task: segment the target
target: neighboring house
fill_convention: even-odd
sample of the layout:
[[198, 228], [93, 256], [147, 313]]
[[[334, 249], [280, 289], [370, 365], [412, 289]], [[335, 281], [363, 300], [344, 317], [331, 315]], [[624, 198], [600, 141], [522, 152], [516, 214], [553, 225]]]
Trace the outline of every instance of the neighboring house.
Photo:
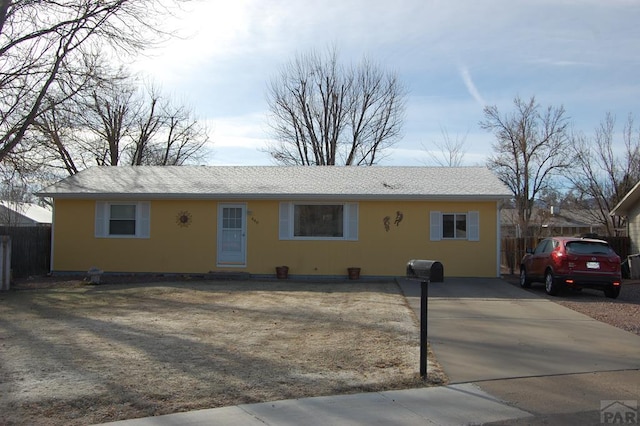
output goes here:
[[634, 254], [640, 253], [640, 182], [638, 182], [623, 198], [611, 211], [611, 216], [617, 216], [626, 217], [627, 230], [626, 231], [631, 243], [631, 247], [630, 252]]
[[443, 262], [445, 276], [495, 277], [500, 275], [500, 207], [510, 196], [508, 189], [487, 168], [367, 167], [315, 166], [265, 167], [228, 167], [208, 166], [140, 167], [92, 167], [42, 190], [38, 196], [54, 198], [53, 272], [79, 272], [95, 267], [108, 272], [147, 273], [203, 273], [223, 271], [245, 272], [255, 276], [273, 276], [277, 266], [287, 265], [292, 276], [346, 276], [348, 267], [360, 267], [363, 276], [404, 276], [410, 259], [429, 259]]
[[[533, 209], [529, 226], [530, 230], [529, 234], [541, 238], [549, 236], [572, 236], [597, 235], [606, 235], [606, 230], [604, 226], [596, 220], [597, 215], [595, 211], [586, 210], [562, 209], [556, 207], [546, 208], [536, 208]], [[507, 237], [518, 237], [523, 235], [523, 231], [519, 229], [518, 220], [518, 213], [516, 209], [510, 209], [504, 208], [501, 217], [502, 236]]]
[[52, 221], [52, 211], [38, 205], [31, 203], [16, 202], [10, 201], [0, 200], [0, 226], [28, 226], [51, 225]]

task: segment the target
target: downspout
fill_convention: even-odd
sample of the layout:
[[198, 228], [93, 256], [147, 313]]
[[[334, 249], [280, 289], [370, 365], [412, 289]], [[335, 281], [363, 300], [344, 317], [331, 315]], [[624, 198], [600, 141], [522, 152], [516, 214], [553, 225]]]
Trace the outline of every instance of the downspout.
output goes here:
[[52, 205], [52, 211], [51, 232], [51, 237], [50, 258], [50, 274], [54, 273], [53, 272], [54, 258], [54, 238], [55, 232], [54, 234], [55, 220], [55, 209], [56, 203], [54, 197]]
[[497, 274], [496, 277], [499, 278], [501, 277], [501, 255], [502, 251], [501, 246], [501, 214], [503, 202], [501, 201], [497, 201], [496, 204], [497, 235], [496, 234], [497, 240], [496, 248], [497, 252], [497, 258], [496, 256], [497, 261], [496, 270]]

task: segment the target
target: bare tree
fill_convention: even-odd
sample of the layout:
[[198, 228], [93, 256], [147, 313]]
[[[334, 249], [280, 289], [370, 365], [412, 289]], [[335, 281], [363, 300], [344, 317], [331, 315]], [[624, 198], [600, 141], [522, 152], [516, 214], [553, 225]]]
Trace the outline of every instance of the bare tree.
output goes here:
[[592, 213], [591, 219], [604, 226], [610, 236], [616, 235], [620, 229], [624, 229], [624, 218], [616, 216], [612, 218], [609, 214], [613, 208], [640, 179], [640, 128], [635, 128], [633, 115], [629, 115], [620, 135], [624, 148], [620, 153], [616, 155], [616, 134], [615, 130], [616, 118], [612, 114], [608, 113], [595, 131], [592, 139], [581, 133], [573, 137], [572, 142], [576, 163], [568, 177], [573, 186], [573, 192], [576, 196], [576, 202], [584, 209]]
[[77, 160], [74, 156], [74, 145], [73, 140], [74, 134], [73, 130], [75, 126], [73, 118], [76, 112], [69, 113], [63, 109], [63, 105], [57, 103], [53, 101], [50, 104], [34, 123], [33, 130], [30, 135], [34, 141], [34, 145], [40, 147], [38, 159], [40, 164], [52, 166], [59, 168], [64, 169], [69, 176], [78, 173], [81, 167], [77, 164]]
[[35, 200], [33, 196], [33, 188], [27, 180], [13, 168], [0, 167], [0, 205], [0, 223], [7, 226], [15, 226], [21, 223], [20, 216], [26, 212], [27, 207], [27, 203], [37, 203], [42, 205], [46, 205], [46, 200]]
[[455, 139], [451, 138], [448, 132], [445, 128], [441, 128], [442, 140], [432, 142], [437, 149], [436, 153], [423, 144], [423, 148], [434, 163], [441, 167], [458, 167], [462, 166], [464, 160], [466, 140], [468, 132], [462, 137], [456, 135]]
[[155, 87], [148, 85], [142, 87], [136, 86], [136, 80], [119, 72], [116, 78], [106, 78], [98, 85], [93, 86], [89, 93], [80, 92], [72, 99], [49, 108], [39, 116], [34, 125], [33, 137], [38, 137], [42, 153], [49, 158], [44, 164], [62, 169], [69, 174], [74, 174], [92, 164], [114, 166], [126, 164], [131, 165], [180, 165], [201, 160], [206, 155], [205, 146], [209, 139], [206, 127], [199, 123], [190, 109], [182, 105], [176, 106]]
[[529, 101], [523, 101], [518, 96], [514, 100], [514, 111], [502, 116], [495, 105], [484, 108], [484, 120], [480, 122], [480, 127], [495, 134], [496, 141], [493, 145], [493, 153], [488, 160], [488, 167], [496, 173], [499, 179], [509, 187], [512, 192], [521, 228], [528, 237], [533, 205], [536, 198], [541, 191], [548, 189], [553, 185], [553, 179], [561, 172], [569, 167], [571, 160], [569, 156], [568, 121], [563, 107], [549, 107], [542, 109], [533, 96]]
[[151, 146], [154, 148], [148, 157], [147, 163], [155, 165], [181, 165], [200, 161], [207, 156], [204, 148], [209, 139], [207, 128], [195, 119], [191, 110], [184, 106], [175, 107], [170, 104], [166, 106], [164, 113], [164, 122], [162, 127], [158, 134], [157, 142]]
[[207, 128], [196, 119], [192, 110], [184, 105], [177, 105], [163, 96], [156, 87], [147, 86], [137, 113], [132, 117], [133, 127], [130, 135], [129, 154], [129, 164], [134, 165], [179, 165], [202, 160], [206, 154], [204, 148], [209, 139]]
[[157, 18], [167, 11], [160, 2], [149, 0], [72, 0], [63, 2], [52, 0], [4, 0], [0, 7], [0, 163], [26, 149], [20, 146], [32, 125], [43, 111], [49, 95], [53, 89], [70, 96], [87, 82], [87, 72], [93, 68], [89, 65], [99, 50], [109, 48], [111, 53], [128, 54], [138, 52], [152, 43], [150, 35], [157, 39], [164, 34]]
[[314, 51], [296, 56], [293, 61], [284, 66], [278, 76], [270, 82], [267, 96], [270, 112], [269, 122], [276, 142], [266, 150], [278, 163], [293, 165], [373, 165], [384, 155], [384, 150], [395, 143], [400, 134], [405, 106], [405, 92], [396, 74], [386, 72], [366, 59], [354, 67], [345, 67], [339, 63], [336, 49], [330, 49], [324, 56]]
[[116, 84], [115, 87], [111, 85], [99, 91], [95, 89], [84, 102], [77, 103], [78, 112], [85, 111], [79, 115], [81, 121], [77, 127], [82, 131], [91, 132], [94, 137], [87, 137], [82, 144], [85, 151], [94, 153], [97, 164], [115, 166], [120, 164], [120, 157], [125, 144], [123, 140], [129, 133], [133, 124], [133, 114], [137, 113], [137, 105], [138, 101], [135, 97], [136, 89], [129, 85]]

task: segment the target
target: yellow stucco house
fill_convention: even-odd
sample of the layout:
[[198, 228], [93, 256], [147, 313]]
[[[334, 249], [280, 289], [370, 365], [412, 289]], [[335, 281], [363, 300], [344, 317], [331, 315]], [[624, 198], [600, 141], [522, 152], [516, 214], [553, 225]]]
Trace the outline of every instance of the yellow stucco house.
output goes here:
[[93, 267], [112, 273], [165, 273], [204, 274], [212, 272], [244, 272], [256, 277], [274, 276], [276, 266], [287, 265], [291, 277], [345, 277], [348, 267], [359, 267], [363, 277], [404, 276], [407, 262], [412, 259], [433, 259], [443, 263], [446, 276], [475, 277], [495, 277], [500, 275], [500, 208], [511, 192], [488, 169], [480, 167], [445, 168], [411, 167], [184, 166], [176, 167], [92, 167], [44, 189], [37, 195], [53, 198], [52, 272], [84, 272]]
[[[631, 253], [636, 254], [640, 253], [640, 182], [638, 182], [622, 199], [611, 211], [610, 214], [614, 216], [620, 216], [626, 218], [626, 229], [618, 231], [623, 231], [623, 236], [625, 233], [630, 237], [631, 245]], [[640, 277], [640, 272], [636, 271], [634, 272], [638, 272], [638, 277]]]

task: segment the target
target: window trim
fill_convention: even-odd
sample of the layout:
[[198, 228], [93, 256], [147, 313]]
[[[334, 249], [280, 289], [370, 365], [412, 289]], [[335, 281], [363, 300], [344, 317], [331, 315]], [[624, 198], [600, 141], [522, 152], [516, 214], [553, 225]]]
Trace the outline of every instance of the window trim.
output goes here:
[[[358, 227], [359, 223], [358, 212], [358, 203], [352, 202], [345, 202], [290, 201], [280, 203], [279, 212], [279, 240], [286, 240], [329, 241], [358, 241]], [[343, 206], [343, 237], [302, 237], [294, 235], [295, 224], [294, 223], [295, 217], [294, 210], [296, 205], [338, 205]]]
[[[97, 238], [112, 238], [121, 239], [150, 238], [150, 203], [141, 201], [97, 201], [96, 206], [95, 225], [94, 236]], [[135, 234], [109, 234], [111, 215], [111, 205], [134, 205], [136, 209], [135, 224]]]

